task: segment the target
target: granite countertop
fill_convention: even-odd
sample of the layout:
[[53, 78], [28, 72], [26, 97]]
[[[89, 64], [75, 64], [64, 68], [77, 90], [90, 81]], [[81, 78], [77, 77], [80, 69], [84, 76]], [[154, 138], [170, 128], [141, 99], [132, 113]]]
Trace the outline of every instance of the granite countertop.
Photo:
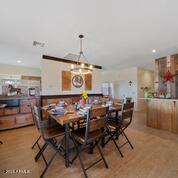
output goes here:
[[174, 101], [178, 102], [178, 98], [173, 99], [159, 98], [140, 98], [138, 99], [147, 100], [159, 100], [170, 101]]

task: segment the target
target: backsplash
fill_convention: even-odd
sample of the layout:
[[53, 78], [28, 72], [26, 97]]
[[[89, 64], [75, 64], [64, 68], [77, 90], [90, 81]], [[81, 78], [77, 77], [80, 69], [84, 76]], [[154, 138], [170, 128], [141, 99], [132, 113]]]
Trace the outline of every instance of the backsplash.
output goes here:
[[36, 97], [37, 96], [41, 95], [40, 94], [41, 86], [39, 85], [41, 85], [40, 81], [32, 80], [24, 80], [8, 79], [0, 79], [0, 95], [7, 95], [9, 93], [9, 89], [8, 86], [11, 85], [16, 88], [20, 88], [21, 90], [22, 95], [29, 95], [29, 88], [35, 88]]

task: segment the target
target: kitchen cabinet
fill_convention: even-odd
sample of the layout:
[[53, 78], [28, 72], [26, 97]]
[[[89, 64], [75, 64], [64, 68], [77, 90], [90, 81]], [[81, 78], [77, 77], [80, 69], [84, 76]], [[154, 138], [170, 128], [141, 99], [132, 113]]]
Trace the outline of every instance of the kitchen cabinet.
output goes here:
[[[38, 97], [34, 97], [28, 96], [30, 97], [24, 96], [19, 96], [15, 97], [0, 97], [0, 102], [2, 105], [4, 101], [5, 102], [8, 104], [5, 108], [0, 108], [0, 130], [4, 130], [16, 128], [24, 126], [32, 125], [33, 123], [33, 119], [32, 117], [30, 104], [32, 103], [34, 105], [39, 105], [40, 101], [40, 98]], [[11, 104], [16, 100], [17, 101], [18, 99], [18, 105], [17, 105], [14, 107], [13, 108]]]

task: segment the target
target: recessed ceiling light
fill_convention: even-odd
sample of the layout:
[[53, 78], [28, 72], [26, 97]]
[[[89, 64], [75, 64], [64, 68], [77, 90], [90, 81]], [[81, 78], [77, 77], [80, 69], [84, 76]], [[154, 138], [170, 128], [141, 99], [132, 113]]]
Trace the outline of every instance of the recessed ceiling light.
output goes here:
[[156, 49], [154, 49], [153, 48], [152, 53], [156, 53]]
[[17, 60], [17, 63], [22, 63], [22, 61], [21, 60]]

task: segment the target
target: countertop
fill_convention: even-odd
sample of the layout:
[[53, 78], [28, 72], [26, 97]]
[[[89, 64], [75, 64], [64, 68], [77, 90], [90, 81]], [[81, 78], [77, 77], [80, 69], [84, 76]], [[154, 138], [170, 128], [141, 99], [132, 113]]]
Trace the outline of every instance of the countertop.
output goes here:
[[0, 100], [6, 100], [19, 99], [29, 99], [38, 98], [41, 96], [29, 96], [25, 95], [15, 96], [8, 96], [0, 95]]
[[138, 99], [147, 100], [160, 100], [169, 101], [173, 101], [178, 102], [178, 99], [174, 98], [176, 99], [172, 99], [160, 98], [140, 98]]

